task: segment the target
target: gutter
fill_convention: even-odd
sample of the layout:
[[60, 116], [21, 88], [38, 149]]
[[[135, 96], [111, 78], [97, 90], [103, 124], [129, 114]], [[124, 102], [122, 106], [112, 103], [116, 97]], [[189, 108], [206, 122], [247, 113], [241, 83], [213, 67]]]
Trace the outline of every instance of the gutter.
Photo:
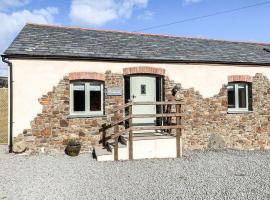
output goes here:
[[9, 124], [9, 153], [12, 153], [13, 151], [13, 76], [12, 63], [6, 59], [5, 55], [1, 55], [2, 59], [3, 62], [8, 64], [9, 68], [9, 86], [8, 84], [9, 92]]
[[235, 65], [239, 65], [266, 66], [270, 66], [270, 62], [265, 62], [257, 63], [251, 62], [247, 62], [219, 61], [215, 61], [193, 60], [186, 60], [164, 59], [156, 59], [150, 58], [146, 59], [134, 58], [125, 58], [117, 57], [119, 58], [103, 57], [98, 57], [76, 56], [54, 55], [37, 55], [17, 54], [9, 54], [4, 56], [7, 58], [18, 59], [35, 59], [40, 60], [38, 59], [47, 60], [63, 60], [94, 61], [115, 62], [133, 62], [144, 63], [157, 64], [161, 63], [168, 64], [178, 64], [182, 63], [187, 64], [214, 64]]

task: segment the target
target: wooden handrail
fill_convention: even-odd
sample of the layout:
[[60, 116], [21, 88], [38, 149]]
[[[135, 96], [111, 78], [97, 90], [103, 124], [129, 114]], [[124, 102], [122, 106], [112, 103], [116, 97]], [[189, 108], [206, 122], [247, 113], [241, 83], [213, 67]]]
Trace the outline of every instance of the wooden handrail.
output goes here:
[[[130, 119], [131, 118], [144, 118], [165, 117], [172, 117], [183, 116], [183, 114], [177, 113], [164, 113], [160, 114], [144, 114], [130, 115], [123, 118], [115, 122], [113, 122], [98, 130], [100, 132], [104, 130], [104, 128], [107, 129], [124, 122], [125, 121]], [[112, 112], [114, 113], [126, 108], [130, 106], [137, 105], [181, 105], [179, 104], [184, 105], [180, 102], [176, 101], [166, 101], [164, 102], [131, 102], [127, 103], [124, 105], [120, 106], [120, 108], [114, 109]]]
[[161, 117], [159, 118], [168, 117], [174, 117], [183, 116], [183, 114], [181, 113], [164, 113], [160, 114], [134, 114], [131, 116], [128, 117], [135, 118], [150, 118]]
[[104, 130], [105, 129], [111, 128], [112, 127], [116, 125], [118, 125], [125, 121], [129, 120], [131, 118], [153, 118], [158, 117], [162, 118], [167, 117], [181, 117], [185, 116], [181, 113], [163, 113], [161, 114], [137, 114], [129, 115], [107, 125], [106, 126], [99, 129], [100, 132]]
[[122, 110], [130, 106], [131, 105], [180, 105], [178, 104], [184, 105], [183, 102], [177, 101], [164, 101], [162, 102], [130, 102], [123, 105], [121, 105], [118, 107], [112, 110], [111, 113], [114, 113], [120, 110]]
[[127, 116], [121, 119], [106, 125], [98, 130], [100, 131], [98, 132], [102, 132], [105, 128], [105, 130], [113, 127], [116, 125], [118, 125], [124, 122], [125, 121], [130, 119], [131, 117], [132, 116]]
[[123, 130], [117, 133], [112, 135], [111, 138], [114, 139], [118, 137], [131, 130], [133, 131], [148, 130], [160, 130], [175, 129], [182, 129], [185, 127], [181, 125], [174, 125], [172, 126], [151, 126], [137, 127], [133, 127], [126, 129]]
[[123, 110], [133, 104], [134, 103], [130, 102], [123, 105], [120, 105], [120, 106], [112, 110], [111, 113], [114, 113], [118, 111]]
[[183, 105], [183, 102], [177, 101], [162, 101], [158, 102], [133, 102], [132, 105], [181, 105], [179, 104]]
[[[118, 141], [121, 136], [125, 133], [129, 133], [129, 159], [132, 160], [133, 158], [133, 131], [146, 130], [168, 130], [176, 129], [176, 141], [177, 157], [181, 157], [182, 153], [181, 147], [182, 145], [181, 131], [184, 127], [181, 124], [181, 119], [184, 115], [181, 112], [181, 106], [183, 103], [179, 101], [165, 101], [161, 102], [129, 102], [111, 111], [114, 115], [113, 119], [115, 120], [109, 124], [103, 124], [101, 129], [99, 129], [99, 132], [104, 132], [101, 140], [104, 146], [106, 144], [106, 140], [111, 138], [115, 140], [114, 145], [115, 143], [114, 158], [116, 160], [118, 160]], [[163, 126], [132, 126], [132, 118], [167, 118], [168, 125]], [[139, 106], [141, 105], [162, 105], [161, 113], [155, 114], [132, 114], [132, 106]], [[128, 121], [129, 127], [124, 129], [120, 131], [119, 129], [119, 125]], [[107, 137], [106, 134], [106, 130], [111, 128], [114, 127], [114, 132], [111, 136]], [[176, 124], [174, 125], [171, 124], [171, 120], [172, 116], [176, 118]], [[171, 112], [171, 105], [175, 105], [176, 109], [175, 113]], [[163, 113], [164, 104], [168, 106], [167, 111], [168, 113]], [[128, 108], [128, 114], [126, 117], [125, 112], [126, 108]]]

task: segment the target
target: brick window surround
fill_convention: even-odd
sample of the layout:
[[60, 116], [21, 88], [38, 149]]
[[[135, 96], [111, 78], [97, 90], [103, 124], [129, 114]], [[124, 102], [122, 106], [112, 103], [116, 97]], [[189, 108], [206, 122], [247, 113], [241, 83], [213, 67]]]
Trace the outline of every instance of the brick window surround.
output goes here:
[[74, 73], [69, 73], [69, 80], [92, 80], [105, 81], [105, 74], [98, 73], [92, 72], [72, 72]]
[[250, 82], [251, 84], [252, 80], [252, 77], [248, 75], [232, 75], [228, 76], [228, 82]]
[[124, 68], [123, 70], [123, 74], [125, 75], [140, 74], [152, 74], [164, 76], [165, 74], [165, 69], [161, 68], [145, 67], [132, 67], [128, 68]]

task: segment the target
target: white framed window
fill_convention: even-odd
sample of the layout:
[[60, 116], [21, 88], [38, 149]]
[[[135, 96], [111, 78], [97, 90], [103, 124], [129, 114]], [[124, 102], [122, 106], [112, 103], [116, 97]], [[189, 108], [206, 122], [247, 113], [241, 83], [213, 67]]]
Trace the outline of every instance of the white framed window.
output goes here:
[[252, 101], [251, 94], [251, 85], [247, 83], [243, 82], [237, 82], [235, 83], [229, 83], [227, 87], [228, 101], [228, 112], [246, 112], [251, 110], [251, 99]]
[[79, 81], [75, 81], [70, 83], [70, 115], [87, 116], [99, 116], [104, 114], [103, 101], [104, 97], [103, 92], [103, 83], [98, 81], [91, 81], [87, 82]]

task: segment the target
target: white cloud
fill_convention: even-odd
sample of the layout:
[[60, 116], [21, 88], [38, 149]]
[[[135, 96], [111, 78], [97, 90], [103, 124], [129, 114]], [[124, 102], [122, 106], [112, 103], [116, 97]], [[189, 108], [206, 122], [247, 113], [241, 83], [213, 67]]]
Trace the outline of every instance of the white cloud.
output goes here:
[[184, 4], [189, 4], [198, 3], [202, 1], [203, 0], [184, 0]]
[[[8, 14], [3, 12], [0, 12], [1, 25], [0, 34], [0, 54], [2, 54], [5, 49], [6, 49], [17, 34], [27, 22], [38, 23], [46, 24], [50, 23], [54, 23], [54, 18], [57, 13], [58, 13], [58, 9], [54, 7], [49, 7], [47, 8], [30, 11], [28, 10], [24, 10]], [[0, 67], [3, 67], [3, 62], [2, 64], [1, 62]], [[0, 74], [3, 73], [3, 70], [0, 70]]]
[[[0, 43], [0, 47], [6, 47], [23, 26], [28, 22], [39, 23], [47, 24], [48, 23], [54, 23], [54, 15], [58, 14], [58, 9], [54, 7], [48, 7], [48, 8], [30, 11], [28, 10], [23, 10], [21, 11], [8, 14], [1, 12], [0, 11], [1, 25], [3, 28], [0, 29], [0, 39], [1, 37]], [[0, 53], [2, 53], [3, 49], [0, 49]]]
[[86, 0], [72, 0], [71, 8], [70, 13], [70, 17], [74, 23], [86, 25], [91, 25], [100, 26], [105, 24], [113, 20], [120, 19], [126, 19], [130, 18], [135, 8], [146, 8], [149, 0], [90, 0], [92, 1]]
[[25, 5], [29, 3], [31, 1], [29, 0], [0, 0], [0, 10], [2, 10], [13, 7], [17, 7]]

